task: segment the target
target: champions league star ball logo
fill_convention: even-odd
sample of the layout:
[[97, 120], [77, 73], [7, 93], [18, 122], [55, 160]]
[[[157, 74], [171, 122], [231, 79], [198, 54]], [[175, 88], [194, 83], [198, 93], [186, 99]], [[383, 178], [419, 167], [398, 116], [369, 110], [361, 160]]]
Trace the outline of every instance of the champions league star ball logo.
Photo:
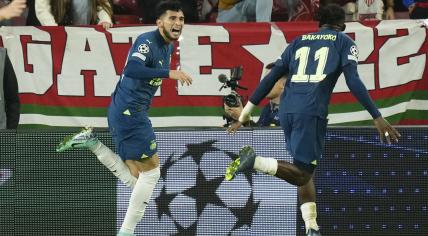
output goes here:
[[358, 49], [356, 45], [353, 45], [352, 47], [351, 45], [350, 52], [355, 58], [358, 58], [358, 53], [359, 55]]
[[[214, 235], [244, 231], [249, 232], [260, 203], [255, 201], [252, 188], [252, 173], [244, 174], [231, 181], [224, 181], [224, 170], [220, 167], [222, 163], [227, 163], [236, 158], [234, 153], [218, 149], [214, 146], [215, 140], [186, 145], [186, 151], [181, 154], [170, 154], [169, 158], [164, 162], [161, 169], [160, 192], [153, 198], [157, 207], [157, 219], [162, 222], [163, 232], [167, 231], [165, 225], [171, 225], [170, 233], [174, 235], [190, 235], [207, 234]], [[213, 161], [217, 161], [218, 167], [213, 166]], [[217, 226], [221, 222], [222, 227]]]
[[145, 54], [149, 52], [150, 50], [148, 45], [146, 44], [140, 44], [138, 47], [138, 52], [142, 54]]
[[[157, 151], [161, 161], [160, 166], [161, 174], [150, 202], [145, 211], [144, 219], [137, 226], [135, 235], [265, 235], [296, 235], [297, 201], [297, 188], [279, 179], [252, 171], [239, 174], [231, 181], [226, 181], [224, 175], [227, 164], [236, 159], [241, 146], [252, 143], [246, 138], [248, 134], [238, 134], [234, 137], [226, 136], [223, 130], [210, 132], [190, 131], [176, 133], [172, 132], [159, 132], [156, 139], [158, 146], [162, 147]], [[278, 130], [277, 134], [270, 137], [268, 142], [261, 144], [253, 144], [258, 151], [280, 160], [292, 160], [285, 147], [282, 130]], [[118, 230], [123, 221], [128, 205], [131, 190], [122, 183], [118, 182], [117, 197], [117, 214]], [[277, 145], [283, 143], [279, 149]]]

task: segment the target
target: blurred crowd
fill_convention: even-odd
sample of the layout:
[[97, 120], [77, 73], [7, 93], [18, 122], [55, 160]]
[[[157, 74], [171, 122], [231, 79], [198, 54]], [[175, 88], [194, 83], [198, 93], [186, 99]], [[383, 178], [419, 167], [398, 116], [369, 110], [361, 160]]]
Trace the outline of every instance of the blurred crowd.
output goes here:
[[[317, 10], [322, 5], [333, 2], [337, 3], [343, 7], [347, 14], [347, 21], [377, 20], [403, 18], [423, 19], [428, 18], [428, 0], [180, 0], [184, 8], [187, 23], [220, 22], [255, 22], [288, 21], [308, 21], [313, 20]], [[155, 24], [153, 9], [159, 0], [27, 0], [27, 8], [20, 17], [1, 21], [1, 25], [30, 25], [34, 26], [43, 25], [47, 26], [58, 25], [83, 25], [98, 24], [107, 29], [116, 24]], [[0, 0], [0, 7], [10, 4], [11, 0]]]

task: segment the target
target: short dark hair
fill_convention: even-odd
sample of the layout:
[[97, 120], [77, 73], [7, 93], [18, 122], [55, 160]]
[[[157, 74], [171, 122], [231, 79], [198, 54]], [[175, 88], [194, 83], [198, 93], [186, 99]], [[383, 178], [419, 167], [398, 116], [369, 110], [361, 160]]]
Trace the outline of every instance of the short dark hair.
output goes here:
[[343, 8], [337, 4], [332, 3], [321, 7], [319, 9], [316, 17], [319, 22], [319, 26], [326, 25], [324, 24], [333, 25], [339, 25], [344, 23], [345, 19], [345, 12]]
[[164, 0], [160, 2], [156, 5], [155, 16], [155, 18], [158, 19], [169, 10], [174, 11], [183, 11], [182, 6], [180, 2], [175, 0]]

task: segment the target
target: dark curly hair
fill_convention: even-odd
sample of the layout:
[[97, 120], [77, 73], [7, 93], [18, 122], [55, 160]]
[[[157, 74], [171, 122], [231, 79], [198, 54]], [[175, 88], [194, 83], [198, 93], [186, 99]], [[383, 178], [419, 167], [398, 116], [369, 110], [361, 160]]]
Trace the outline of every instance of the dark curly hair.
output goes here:
[[337, 4], [332, 3], [321, 7], [320, 8], [317, 13], [316, 20], [320, 21], [319, 22], [320, 27], [324, 25], [336, 26], [340, 26], [344, 24], [345, 20], [345, 12], [343, 8]]
[[156, 5], [155, 15], [155, 19], [158, 19], [169, 10], [174, 11], [183, 11], [182, 6], [180, 2], [175, 0], [163, 0]]

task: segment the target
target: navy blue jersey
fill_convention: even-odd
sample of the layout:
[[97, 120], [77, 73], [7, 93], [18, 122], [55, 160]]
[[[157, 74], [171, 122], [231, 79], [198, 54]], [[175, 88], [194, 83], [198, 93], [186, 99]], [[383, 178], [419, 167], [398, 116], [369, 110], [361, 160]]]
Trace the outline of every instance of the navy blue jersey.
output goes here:
[[118, 108], [123, 108], [123, 110], [130, 108], [134, 108], [138, 110], [148, 110], [152, 99], [158, 88], [162, 84], [162, 80], [169, 77], [170, 60], [173, 49], [172, 43], [166, 43], [158, 30], [153, 31], [141, 34], [136, 40], [130, 49], [125, 67], [120, 79], [112, 96], [112, 104]]
[[315, 33], [303, 35], [295, 40], [291, 45], [289, 45], [276, 64], [283, 67], [288, 67], [288, 78], [281, 101], [281, 113], [298, 113], [326, 117], [328, 113], [328, 106], [331, 95], [338, 78], [342, 72], [342, 68], [350, 64], [357, 65], [358, 50], [354, 42], [346, 34], [329, 29], [325, 29]]
[[275, 65], [267, 76], [262, 80], [260, 84], [249, 99], [253, 104], [257, 105], [268, 93], [277, 81], [284, 75], [288, 77], [284, 91], [281, 96], [280, 109], [280, 114], [295, 113], [317, 116], [324, 118], [328, 115], [328, 105], [334, 87], [341, 73], [343, 72], [348, 86], [353, 94], [359, 101], [369, 112], [373, 118], [378, 118], [380, 114], [370, 97], [357, 72], [358, 56], [358, 50], [353, 40], [343, 33], [328, 28], [324, 28], [317, 32], [300, 36], [291, 43], [285, 50], [280, 59], [276, 61]]

